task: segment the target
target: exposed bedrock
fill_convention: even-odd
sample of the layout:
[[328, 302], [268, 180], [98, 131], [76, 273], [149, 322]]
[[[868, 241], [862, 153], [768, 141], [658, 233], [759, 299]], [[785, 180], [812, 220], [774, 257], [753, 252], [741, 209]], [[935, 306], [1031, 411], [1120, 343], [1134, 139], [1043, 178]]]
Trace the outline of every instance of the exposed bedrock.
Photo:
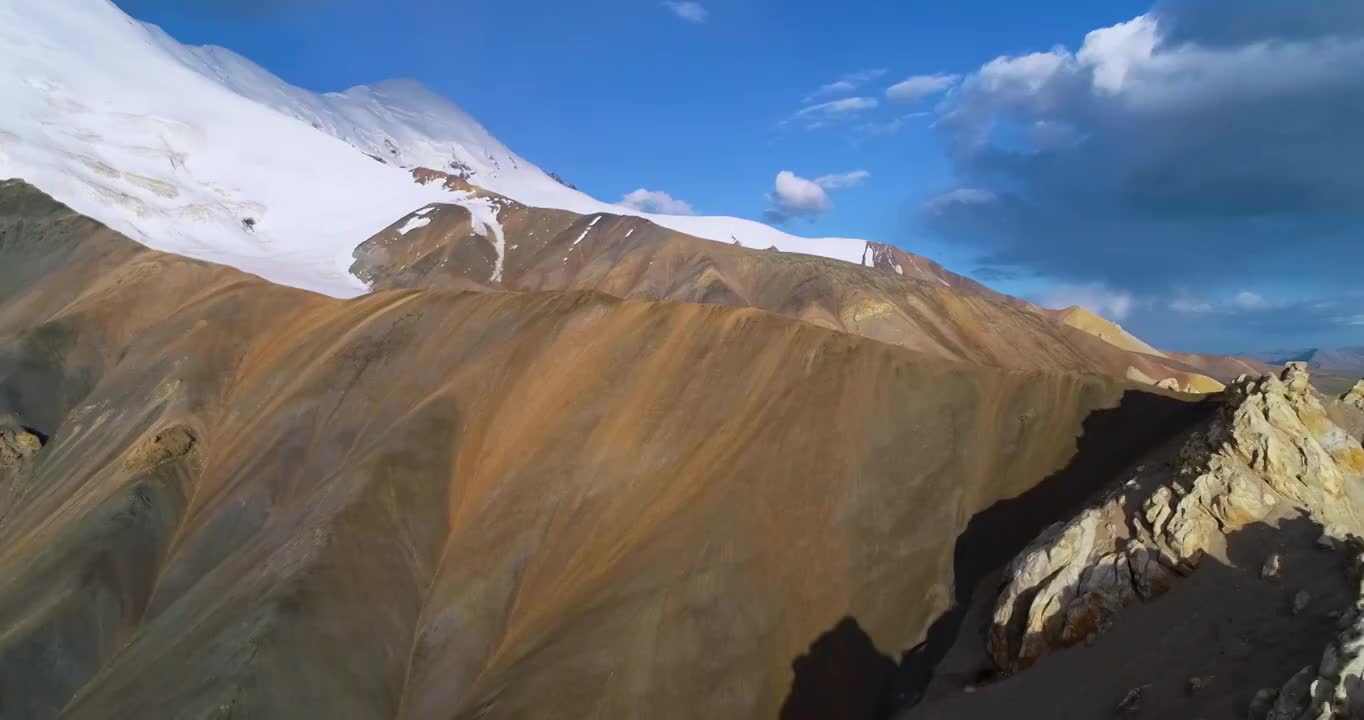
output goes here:
[[[1305, 365], [1289, 364], [1281, 374], [1239, 379], [1220, 396], [1220, 410], [1207, 426], [1191, 433], [1171, 464], [1140, 469], [1132, 479], [1112, 489], [1072, 519], [1049, 528], [1006, 568], [1003, 589], [995, 602], [988, 643], [993, 662], [1006, 673], [1022, 673], [1049, 654], [1081, 644], [1092, 644], [1131, 606], [1151, 602], [1198, 571], [1208, 556], [1225, 557], [1234, 537], [1251, 527], [1270, 527], [1300, 517], [1312, 523], [1322, 549], [1357, 557], [1364, 528], [1358, 505], [1364, 472], [1364, 452], [1358, 439], [1332, 421], [1327, 400], [1313, 391]], [[1305, 669], [1279, 690], [1266, 690], [1260, 702], [1266, 716], [1275, 720], [1356, 717], [1361, 668], [1359, 610], [1343, 613], [1339, 638], [1329, 644], [1319, 665]], [[1286, 559], [1275, 553], [1266, 556], [1258, 574], [1267, 582], [1277, 581]], [[1302, 589], [1292, 596], [1291, 614], [1302, 614], [1314, 600]], [[1358, 583], [1356, 572], [1343, 573]]]

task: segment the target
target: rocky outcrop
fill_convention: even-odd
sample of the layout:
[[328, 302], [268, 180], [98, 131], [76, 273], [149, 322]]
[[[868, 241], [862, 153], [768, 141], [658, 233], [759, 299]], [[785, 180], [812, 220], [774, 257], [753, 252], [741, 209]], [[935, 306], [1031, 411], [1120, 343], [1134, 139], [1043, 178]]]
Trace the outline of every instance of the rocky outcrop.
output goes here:
[[1364, 411], [1364, 380], [1360, 380], [1353, 388], [1342, 395], [1340, 400], [1348, 406]]
[[42, 446], [40, 438], [32, 433], [22, 430], [0, 429], [0, 467], [17, 465], [34, 455]]
[[1049, 652], [1074, 645], [1104, 630], [1123, 607], [1163, 594], [1179, 576], [1194, 572], [1206, 554], [1222, 547], [1226, 535], [1268, 518], [1276, 510], [1297, 510], [1320, 524], [1331, 541], [1344, 544], [1364, 526], [1344, 486], [1364, 476], [1364, 451], [1357, 440], [1331, 422], [1303, 364], [1291, 364], [1279, 375], [1239, 379], [1220, 396], [1221, 408], [1209, 427], [1191, 434], [1171, 467], [1146, 473], [1111, 492], [1070, 522], [1050, 528], [1007, 568], [1006, 585], [995, 606], [989, 643], [992, 659], [1003, 671], [1021, 671]]
[[150, 469], [167, 462], [186, 456], [194, 449], [196, 438], [190, 430], [182, 426], [174, 426], [154, 433], [140, 441], [129, 453], [124, 461], [124, 468], [134, 472]]
[[1358, 601], [1353, 609], [1341, 617], [1339, 635], [1325, 650], [1318, 667], [1305, 667], [1289, 679], [1282, 688], [1264, 690], [1256, 697], [1275, 697], [1273, 704], [1267, 711], [1253, 707], [1249, 716], [1254, 720], [1332, 720], [1364, 717], [1364, 587], [1361, 587]]

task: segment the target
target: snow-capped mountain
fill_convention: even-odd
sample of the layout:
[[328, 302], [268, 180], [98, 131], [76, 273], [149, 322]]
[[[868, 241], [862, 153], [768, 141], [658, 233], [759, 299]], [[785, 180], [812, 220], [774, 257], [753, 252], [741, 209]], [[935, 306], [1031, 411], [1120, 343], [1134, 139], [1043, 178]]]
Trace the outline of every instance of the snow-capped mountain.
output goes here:
[[542, 178], [523, 176], [544, 175], [497, 140], [475, 120], [451, 102], [412, 80], [393, 80], [336, 93], [318, 94], [290, 85], [253, 62], [225, 48], [213, 46], [186, 46], [177, 42], [158, 27], [146, 25], [150, 37], [185, 66], [235, 92], [302, 121], [349, 144], [376, 159], [405, 168], [426, 167], [455, 174], [475, 184], [490, 185], [504, 179], [522, 184]]
[[447, 193], [414, 185], [402, 169], [377, 163], [335, 138], [207, 79], [178, 61], [154, 35], [106, 0], [0, 0], [0, 163], [0, 176], [25, 179], [70, 207], [156, 249], [231, 265], [274, 281], [343, 297], [365, 292], [365, 286], [347, 272], [350, 248], [400, 215]]
[[513, 152], [452, 103], [412, 81], [394, 81], [322, 95], [291, 86], [250, 61], [222, 48], [182, 46], [161, 30], [132, 20], [108, 0], [0, 0], [0, 172], [0, 176], [25, 179], [77, 210], [155, 248], [238, 267], [277, 282], [344, 297], [364, 292], [364, 285], [346, 271], [353, 248], [398, 218], [431, 202], [462, 202], [458, 193], [413, 183], [410, 168], [431, 167], [466, 177], [472, 183], [530, 206], [645, 217], [666, 227], [710, 240], [824, 256], [871, 265], [865, 240], [799, 238], [758, 222], [738, 218], [653, 215], [602, 202], [564, 185]]

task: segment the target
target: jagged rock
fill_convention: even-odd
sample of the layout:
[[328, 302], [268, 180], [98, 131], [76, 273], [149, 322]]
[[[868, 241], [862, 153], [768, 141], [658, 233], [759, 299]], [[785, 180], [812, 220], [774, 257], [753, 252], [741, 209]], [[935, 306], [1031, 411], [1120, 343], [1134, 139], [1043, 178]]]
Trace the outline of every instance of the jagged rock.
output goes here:
[[[1149, 600], [1168, 590], [1181, 574], [1193, 573], [1205, 554], [1223, 546], [1225, 535], [1266, 519], [1284, 502], [1324, 527], [1331, 543], [1345, 543], [1350, 536], [1364, 535], [1364, 524], [1344, 489], [1346, 482], [1364, 478], [1364, 448], [1332, 421], [1311, 385], [1306, 367], [1300, 363], [1257, 379], [1241, 378], [1223, 391], [1219, 413], [1202, 431], [1191, 433], [1164, 482], [1147, 484], [1149, 496], [1131, 503], [1131, 492], [1141, 492], [1142, 484], [1131, 482], [1068, 522], [1051, 527], [1007, 568], [1005, 588], [996, 602], [989, 651], [999, 668], [1016, 673], [1049, 652], [1081, 642], [1104, 631], [1123, 607], [1140, 600]], [[1278, 577], [1281, 560], [1277, 555], [1268, 559], [1262, 573], [1267, 578]]]
[[1352, 719], [1364, 717], [1364, 641], [1364, 587], [1362, 585], [1355, 608], [1341, 618], [1340, 631], [1336, 638], [1325, 650], [1317, 669], [1308, 667], [1293, 676], [1280, 692], [1274, 711], [1267, 716], [1273, 720], [1336, 720], [1342, 718]]
[[1278, 693], [1266, 716], [1266, 720], [1296, 720], [1309, 710], [1312, 697], [1312, 686], [1316, 675], [1313, 669], [1309, 666], [1303, 668], [1290, 679]]
[[1156, 387], [1163, 389], [1175, 391], [1181, 391], [1181, 387], [1179, 382], [1175, 377], [1164, 379], [1156, 383]]
[[1138, 713], [1141, 709], [1145, 693], [1151, 688], [1150, 684], [1131, 689], [1120, 701], [1117, 706], [1117, 710], [1119, 714], [1129, 715]]
[[0, 466], [15, 465], [35, 454], [42, 446], [40, 438], [34, 434], [24, 431], [0, 430]]
[[193, 433], [183, 426], [174, 426], [162, 430], [143, 440], [130, 451], [124, 462], [125, 469], [132, 471], [145, 470], [189, 454], [195, 446], [196, 439]]
[[1285, 365], [1281, 378], [1291, 393], [1302, 394], [1309, 392], [1311, 388], [1310, 376], [1307, 363], [1303, 362], [1290, 362]]
[[1172, 587], [1177, 575], [1168, 568], [1160, 559], [1159, 553], [1139, 543], [1132, 543], [1127, 550], [1134, 588], [1138, 596], [1144, 600], [1151, 600], [1166, 592]]
[[[1066, 609], [1094, 550], [1101, 523], [1100, 511], [1092, 510], [1083, 513], [1069, 524], [1052, 526], [1011, 564], [1008, 574], [1011, 581], [995, 610], [992, 626], [991, 651], [996, 663], [1002, 668], [1026, 666], [1042, 654], [1049, 643], [1048, 635], [1059, 636]], [[1013, 612], [1022, 606], [1027, 612], [1018, 618]], [[1032, 599], [1024, 605], [1024, 595]]]
[[1282, 567], [1282, 556], [1276, 552], [1267, 557], [1262, 566], [1260, 574], [1263, 579], [1272, 580], [1277, 580], [1280, 575]]
[[1012, 563], [1009, 574], [1012, 579], [996, 608], [992, 624], [991, 655], [1002, 669], [1023, 670], [1052, 649], [1086, 642], [1109, 627], [1114, 614], [1140, 597], [1157, 594], [1169, 585], [1167, 569], [1151, 566], [1155, 553], [1133, 542], [1126, 550], [1118, 550], [1117, 528], [1105, 519], [1113, 507], [1088, 510], [1070, 523], [1054, 526]]
[[1278, 697], [1280, 691], [1276, 688], [1265, 688], [1256, 692], [1251, 701], [1247, 715], [1249, 720], [1266, 720]]
[[1191, 676], [1186, 682], [1185, 689], [1187, 694], [1193, 695], [1198, 693], [1210, 686], [1213, 680], [1213, 676]]
[[1154, 535], [1159, 536], [1164, 533], [1168, 520], [1173, 513], [1172, 506], [1173, 494], [1169, 487], [1161, 485], [1144, 504], [1144, 516]]
[[1340, 399], [1343, 403], [1359, 410], [1364, 411], [1364, 380], [1360, 380], [1353, 388], [1342, 395]]

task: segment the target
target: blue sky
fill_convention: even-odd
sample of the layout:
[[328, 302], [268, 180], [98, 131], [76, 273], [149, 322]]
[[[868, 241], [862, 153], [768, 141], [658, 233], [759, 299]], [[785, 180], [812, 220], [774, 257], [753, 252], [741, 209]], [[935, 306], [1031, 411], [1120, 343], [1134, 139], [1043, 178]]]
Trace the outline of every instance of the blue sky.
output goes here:
[[[870, 173], [859, 184], [829, 191], [829, 210], [786, 221], [790, 232], [890, 241], [1012, 292], [1055, 304], [1083, 301], [1155, 342], [1178, 349], [1230, 352], [1286, 346], [1364, 344], [1364, 299], [1340, 265], [1364, 260], [1353, 234], [1360, 218], [1330, 188], [1353, 189], [1344, 161], [1362, 161], [1364, 110], [1356, 99], [1364, 85], [1320, 69], [1355, 57], [1343, 45], [1364, 38], [1364, 19], [1347, 0], [1320, 0], [1305, 11], [1287, 0], [1182, 0], [1049, 3], [1045, 13], [1036, 4], [999, 0], [830, 4], [803, 0], [721, 0], [673, 4], [644, 1], [451, 3], [432, 0], [120, 0], [129, 13], [160, 25], [183, 42], [227, 46], [301, 87], [324, 92], [395, 77], [414, 77], [464, 107], [513, 150], [611, 202], [639, 187], [664, 191], [704, 213], [763, 218], [779, 170], [810, 178], [856, 171]], [[1272, 88], [1238, 89], [1235, 78], [1263, 67], [1254, 49], [1277, 45], [1308, 61]], [[887, 89], [912, 76], [945, 76], [943, 91], [897, 101]], [[794, 117], [802, 108], [851, 98], [874, 108]], [[1296, 265], [1272, 258], [1292, 245], [1310, 253]], [[1279, 124], [1235, 122], [1250, 110]], [[853, 82], [814, 98], [817, 89], [846, 78]], [[1199, 104], [1180, 97], [1222, 97], [1224, 102]], [[1254, 158], [1280, 146], [1288, 157]], [[812, 129], [807, 119], [828, 115], [825, 126]]]

